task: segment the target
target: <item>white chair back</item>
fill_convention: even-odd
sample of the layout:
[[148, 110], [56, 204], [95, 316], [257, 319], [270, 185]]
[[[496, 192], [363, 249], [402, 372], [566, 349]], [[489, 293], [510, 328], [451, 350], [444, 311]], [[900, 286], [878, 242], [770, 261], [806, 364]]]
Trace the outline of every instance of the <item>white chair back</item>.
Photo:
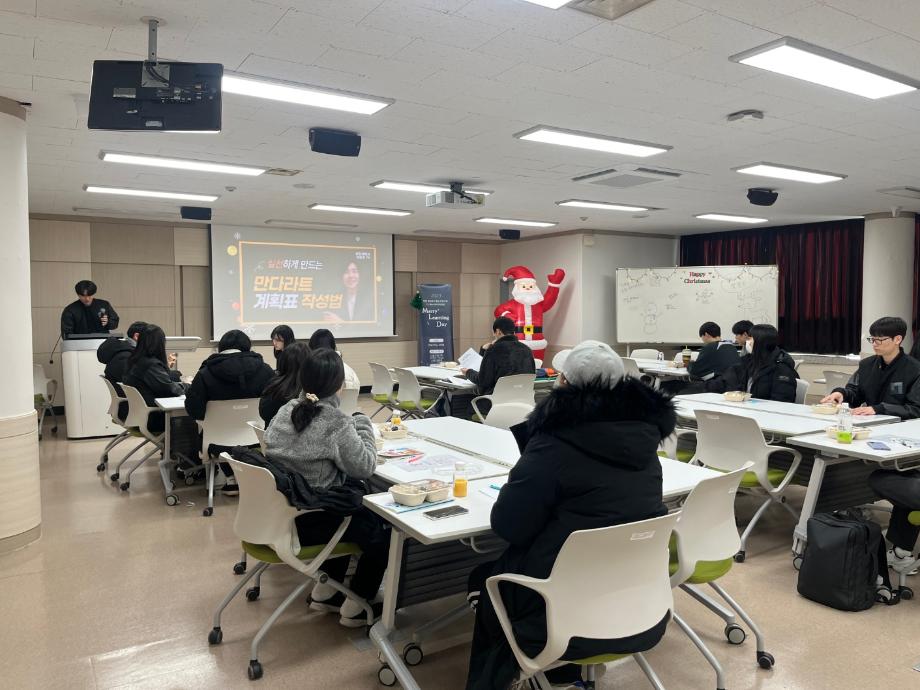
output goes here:
[[809, 382], [799, 378], [796, 382], [796, 389], [795, 404], [805, 404], [807, 393], [810, 386]]
[[394, 398], [393, 394], [395, 382], [387, 367], [379, 363], [369, 362], [368, 365], [372, 372], [373, 380], [371, 391], [372, 396], [382, 395], [386, 396], [392, 402]]
[[250, 399], [222, 400], [212, 400], [207, 403], [205, 418], [198, 423], [202, 433], [202, 456], [206, 457], [208, 448], [212, 445], [232, 447], [239, 445], [245, 446], [254, 445], [258, 440], [253, 429], [248, 423], [252, 418], [258, 418], [259, 398]]
[[[604, 528], [574, 532], [567, 539], [556, 559], [549, 578], [542, 580], [509, 573], [489, 578], [487, 588], [506, 637], [522, 670], [530, 675], [548, 667], [562, 656], [573, 637], [611, 639], [636, 635], [653, 627], [674, 607], [668, 568], [669, 556], [668, 543], [679, 514], [675, 513], [648, 520]], [[529, 658], [516, 644], [511, 624], [499, 593], [500, 581], [514, 582], [540, 593], [546, 601], [547, 623], [547, 643], [536, 658]]]
[[486, 416], [484, 423], [489, 426], [498, 428], [507, 429], [526, 420], [527, 417], [533, 410], [536, 405], [524, 403], [511, 402], [509, 403], [493, 404]]
[[682, 506], [676, 528], [679, 568], [671, 577], [672, 586], [677, 586], [683, 583], [692, 575], [699, 561], [720, 561], [733, 557], [740, 547], [741, 543], [735, 519], [735, 500], [740, 482], [752, 463], [746, 463], [743, 467], [729, 473], [701, 481], [692, 491]]
[[798, 371], [800, 366], [804, 363], [804, 359], [795, 359], [793, 360], [794, 364], [794, 367], [795, 371]]
[[395, 399], [397, 403], [410, 402], [415, 403], [418, 409], [421, 409], [421, 388], [417, 378], [413, 372], [400, 368], [395, 368], [394, 371], [399, 388], [395, 395]]
[[264, 437], [265, 431], [264, 422], [260, 421], [248, 421], [247, 423], [252, 429], [256, 437], [260, 444], [264, 447]]
[[824, 370], [823, 374], [826, 381], [826, 394], [830, 394], [835, 388], [845, 388], [851, 377], [849, 374], [842, 372], [828, 370]]
[[128, 413], [123, 423], [125, 427], [137, 428], [144, 436], [152, 440], [161, 436], [153, 433], [148, 430], [148, 418], [150, 413], [157, 410], [158, 408], [148, 406], [140, 392], [134, 387], [122, 383], [121, 386], [128, 404]]
[[543, 365], [543, 360], [539, 358], [535, 358], [534, 360], [535, 364], [535, 368], [541, 368]]
[[650, 359], [655, 360], [662, 354], [659, 350], [651, 348], [641, 348], [630, 351], [630, 357], [634, 359]]
[[43, 366], [40, 364], [33, 364], [33, 395], [42, 395], [45, 400], [49, 399], [48, 385], [50, 381], [46, 375]]
[[[275, 479], [269, 470], [234, 460], [224, 452], [220, 459], [229, 462], [233, 469], [240, 491], [239, 502], [234, 523], [234, 533], [243, 541], [255, 544], [273, 545], [288, 543], [294, 545], [298, 543], [293, 521], [300, 511], [290, 505], [285, 497], [277, 491]], [[299, 546], [294, 546], [293, 551], [299, 550]]]
[[118, 410], [121, 402], [127, 402], [126, 397], [120, 397], [111, 381], [101, 374], [100, 376], [103, 380], [110, 395], [110, 405], [108, 411], [108, 413], [114, 423], [121, 425], [122, 423], [118, 416]]
[[498, 379], [494, 389], [490, 396], [493, 406], [508, 403], [523, 403], [533, 407], [535, 403], [534, 391], [535, 375], [530, 373], [505, 376]]
[[358, 402], [359, 390], [352, 388], [340, 390], [338, 394], [339, 402], [339, 410], [350, 417], [354, 412], [358, 411]]
[[749, 459], [754, 463], [752, 470], [759, 473], [762, 469], [765, 481], [768, 455], [768, 449], [758, 423], [753, 419], [727, 413], [696, 410], [695, 414], [697, 425], [697, 449], [692, 461], [722, 471], [734, 471], [746, 465]]
[[636, 360], [630, 357], [624, 357], [622, 360], [624, 364], [625, 374], [633, 378], [640, 379], [642, 375], [637, 363]]

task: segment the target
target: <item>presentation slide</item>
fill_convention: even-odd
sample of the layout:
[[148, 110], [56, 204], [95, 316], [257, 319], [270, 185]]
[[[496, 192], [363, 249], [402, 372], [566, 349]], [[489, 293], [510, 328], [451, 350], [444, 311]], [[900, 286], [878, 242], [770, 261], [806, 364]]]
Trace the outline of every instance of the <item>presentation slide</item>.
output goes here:
[[272, 329], [281, 323], [291, 326], [297, 338], [306, 340], [316, 328], [328, 328], [339, 338], [385, 337], [394, 335], [393, 290], [393, 235], [211, 225], [211, 257], [213, 336], [216, 341], [227, 329], [242, 329], [254, 340], [269, 340]]

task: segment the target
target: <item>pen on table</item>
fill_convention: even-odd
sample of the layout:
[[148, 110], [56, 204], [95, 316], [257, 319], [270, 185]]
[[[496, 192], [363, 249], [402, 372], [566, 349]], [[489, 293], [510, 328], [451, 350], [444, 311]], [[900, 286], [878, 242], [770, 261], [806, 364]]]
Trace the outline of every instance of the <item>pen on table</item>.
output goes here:
[[497, 491], [500, 491], [502, 487], [500, 485], [491, 484], [490, 483], [489, 488]]

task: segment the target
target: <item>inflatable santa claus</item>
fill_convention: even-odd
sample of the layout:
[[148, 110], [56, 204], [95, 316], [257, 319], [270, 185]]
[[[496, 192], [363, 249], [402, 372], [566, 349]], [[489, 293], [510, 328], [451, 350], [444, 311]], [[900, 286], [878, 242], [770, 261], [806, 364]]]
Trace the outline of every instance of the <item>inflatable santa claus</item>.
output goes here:
[[557, 301], [560, 286], [565, 277], [565, 272], [558, 268], [548, 278], [548, 286], [545, 293], [540, 291], [533, 273], [525, 266], [513, 266], [505, 271], [503, 281], [513, 280], [512, 299], [498, 306], [494, 312], [496, 317], [507, 316], [515, 322], [515, 331], [518, 338], [532, 350], [535, 358], [543, 360], [547, 343], [543, 330], [543, 321], [544, 313], [550, 310]]

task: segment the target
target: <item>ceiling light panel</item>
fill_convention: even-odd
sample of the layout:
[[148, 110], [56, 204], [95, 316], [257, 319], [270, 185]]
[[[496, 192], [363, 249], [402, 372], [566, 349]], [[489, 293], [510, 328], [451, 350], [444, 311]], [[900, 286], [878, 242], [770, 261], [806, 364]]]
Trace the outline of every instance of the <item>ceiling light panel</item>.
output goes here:
[[590, 201], [573, 199], [557, 202], [556, 205], [563, 207], [567, 207], [586, 208], [604, 210], [630, 212], [639, 212], [651, 210], [649, 207], [644, 207], [602, 202]]
[[[403, 182], [382, 180], [369, 185], [377, 189], [425, 193], [434, 193], [451, 191], [450, 187], [445, 185], [437, 185], [421, 183]], [[493, 193], [492, 191], [475, 189], [463, 189], [463, 192], [469, 194], [477, 194], [487, 196]]]
[[876, 99], [913, 91], [920, 87], [920, 82], [873, 65], [788, 37], [777, 40], [730, 57], [732, 61], [872, 99]]
[[85, 185], [83, 189], [87, 192], [161, 199], [170, 199], [210, 203], [219, 199], [219, 195], [210, 195], [168, 191], [135, 189], [94, 185]]
[[556, 226], [558, 223], [545, 221], [535, 221], [511, 219], [486, 217], [475, 219], [475, 222], [496, 224], [509, 225], [516, 225], [526, 227], [530, 227], [547, 228]]
[[816, 184], [821, 184], [838, 181], [845, 179], [845, 175], [776, 164], [772, 163], [761, 162], [732, 169], [736, 172], [749, 175], [795, 181]]
[[373, 114], [392, 104], [393, 100], [285, 82], [264, 79], [246, 75], [229, 74], [225, 72], [222, 79], [222, 92], [291, 103], [321, 108], [325, 108], [360, 114]]
[[695, 218], [703, 220], [709, 220], [723, 222], [753, 224], [767, 222], [769, 219], [762, 218], [742, 216], [726, 214], [711, 213], [702, 214], [696, 215]]
[[521, 140], [558, 145], [609, 153], [639, 157], [646, 157], [666, 152], [671, 150], [671, 146], [611, 137], [590, 133], [538, 125], [530, 129], [518, 133], [512, 136]]
[[257, 176], [266, 172], [269, 168], [230, 164], [185, 159], [164, 157], [152, 155], [123, 153], [104, 151], [100, 154], [103, 161], [108, 162], [144, 166], [203, 172], [252, 176]]
[[308, 207], [312, 210], [365, 214], [391, 216], [407, 216], [412, 214], [412, 211], [393, 209], [388, 209], [369, 207], [345, 206], [340, 205], [318, 204], [313, 204]]
[[359, 226], [353, 224], [326, 222], [315, 222], [299, 220], [285, 219], [269, 219], [263, 222], [268, 226], [292, 226], [314, 228], [355, 228]]

